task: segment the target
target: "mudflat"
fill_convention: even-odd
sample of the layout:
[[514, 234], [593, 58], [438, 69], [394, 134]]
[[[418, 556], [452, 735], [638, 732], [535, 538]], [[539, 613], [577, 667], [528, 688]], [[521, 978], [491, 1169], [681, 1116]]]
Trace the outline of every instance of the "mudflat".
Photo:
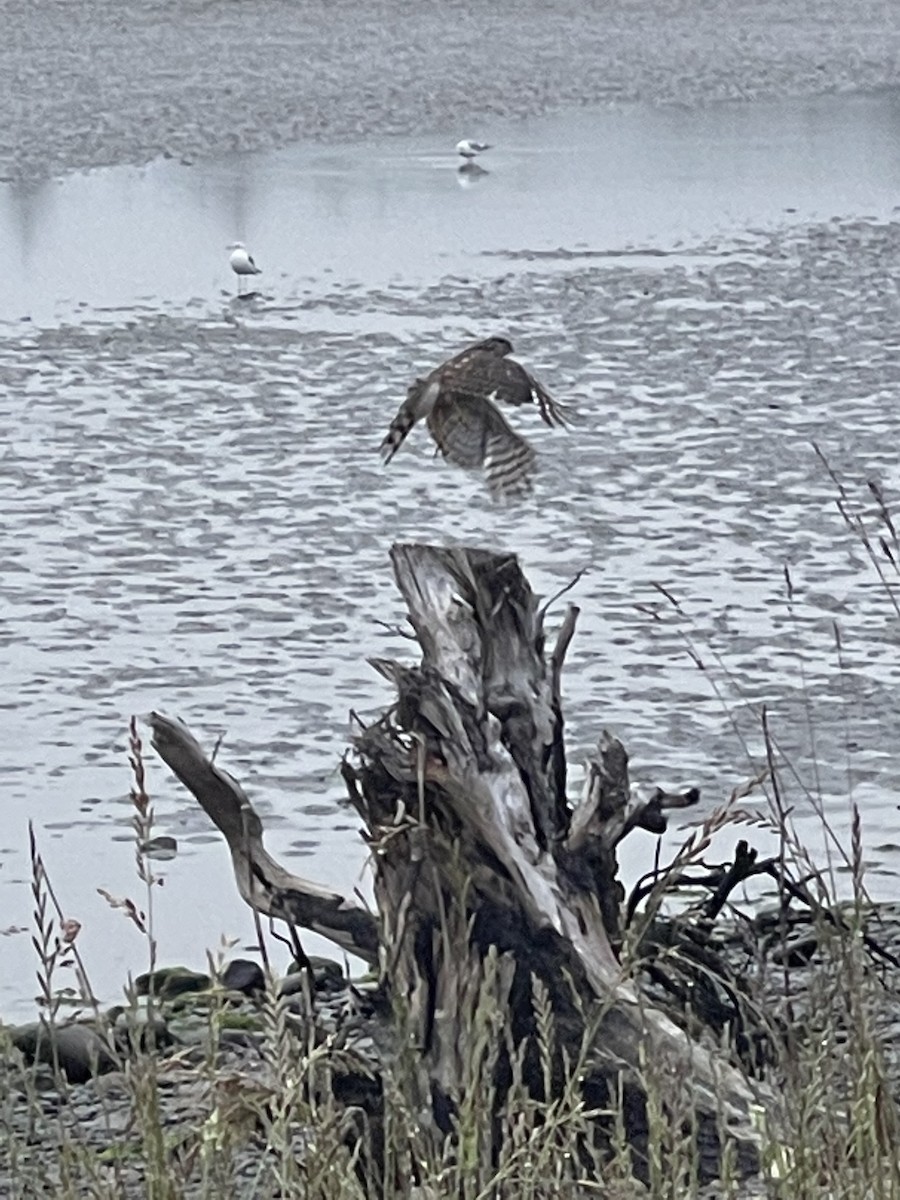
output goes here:
[[900, 83], [900, 8], [880, 0], [531, 0], [368, 0], [364, 5], [343, 0], [0, 0], [0, 23], [5, 31], [0, 54], [0, 178], [17, 182], [100, 165], [146, 162], [163, 155], [184, 159], [278, 145], [301, 139], [340, 141], [387, 133], [438, 130], [482, 137], [494, 120], [542, 114], [568, 105], [631, 100], [678, 104], [843, 90], [870, 90]]

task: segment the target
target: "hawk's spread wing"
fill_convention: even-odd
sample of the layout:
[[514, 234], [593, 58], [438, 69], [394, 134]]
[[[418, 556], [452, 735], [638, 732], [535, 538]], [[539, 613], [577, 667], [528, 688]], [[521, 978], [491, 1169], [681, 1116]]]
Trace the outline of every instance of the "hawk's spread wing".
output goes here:
[[443, 390], [427, 419], [429, 429], [442, 454], [453, 463], [467, 469], [483, 468], [489, 491], [497, 499], [526, 494], [530, 490], [537, 457], [529, 443], [512, 429], [501, 414], [489, 400], [475, 396], [454, 394], [448, 390]]
[[545, 423], [550, 426], [566, 424], [565, 410], [555, 402], [543, 386], [519, 363], [507, 356], [501, 347], [510, 345], [495, 338], [470, 348], [451, 359], [440, 370], [443, 385], [459, 396], [467, 395], [490, 399], [515, 406], [536, 404]]

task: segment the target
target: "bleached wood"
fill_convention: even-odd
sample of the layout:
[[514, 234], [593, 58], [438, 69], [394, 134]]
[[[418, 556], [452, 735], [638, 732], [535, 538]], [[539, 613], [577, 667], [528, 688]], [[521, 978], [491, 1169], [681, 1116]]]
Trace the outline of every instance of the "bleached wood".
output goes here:
[[[625, 750], [612, 735], [603, 734], [581, 798], [569, 804], [560, 677], [578, 613], [570, 605], [552, 651], [546, 651], [542, 612], [514, 556], [461, 548], [398, 544], [392, 548], [393, 569], [423, 656], [418, 664], [376, 659], [371, 663], [397, 690], [396, 706], [355, 737], [358, 766], [345, 760], [342, 773], [371, 847], [378, 918], [337, 894], [289, 874], [263, 849], [261, 823], [240, 784], [210, 761], [184, 725], [154, 713], [150, 720], [158, 752], [201, 803], [228, 841], [240, 894], [252, 907], [323, 934], [380, 968], [384, 993], [392, 999], [399, 1043], [413, 1052], [405, 1069], [406, 1103], [438, 1146], [465, 1087], [472, 1049], [470, 1021], [473, 999], [484, 985], [522, 1026], [522, 973], [540, 978], [560, 1013], [560, 1050], [572, 1051], [591, 1011], [605, 1014], [587, 1071], [600, 1081], [620, 1071], [638, 1092], [649, 1071], [688, 1082], [699, 1124], [734, 1139], [742, 1169], [752, 1170], [758, 1138], [751, 1116], [757, 1097], [739, 1070], [694, 1042], [624, 978], [609, 933], [616, 941], [621, 899], [614, 848], [631, 827], [658, 828], [665, 808], [693, 799], [655, 794], [645, 801], [631, 795]], [[713, 1131], [710, 1170], [716, 1171], [718, 1133]]]
[[418, 733], [425, 740], [424, 783], [440, 791], [460, 824], [487, 855], [495, 856], [511, 884], [521, 913], [537, 932], [551, 930], [570, 950], [574, 972], [586, 981], [594, 1000], [609, 1008], [602, 1035], [608, 1060], [626, 1066], [636, 1080], [655, 1061], [689, 1079], [698, 1109], [711, 1119], [722, 1113], [735, 1137], [754, 1143], [757, 1137], [750, 1116], [756, 1097], [741, 1073], [691, 1042], [669, 1018], [643, 1001], [622, 973], [607, 936], [597, 895], [586, 886], [576, 860], [594, 838], [605, 838], [611, 846], [635, 817], [625, 795], [606, 830], [595, 800], [588, 803], [570, 836], [570, 813], [565, 796], [556, 795], [551, 770], [562, 729], [557, 718], [561, 659], [572, 633], [572, 616], [564, 627], [556, 661], [546, 662], [539, 609], [513, 557], [459, 549], [399, 544], [392, 552], [395, 574], [424, 654], [420, 673], [415, 676], [416, 704], [406, 703], [401, 682], [399, 712], [423, 719]]
[[372, 964], [378, 959], [377, 921], [373, 914], [344, 896], [287, 872], [264, 848], [262, 822], [240, 784], [232, 776], [211, 761], [184, 723], [154, 711], [147, 719], [152, 732], [152, 745], [180, 781], [188, 788], [227, 840], [239, 893], [250, 906], [267, 915], [320, 934]]

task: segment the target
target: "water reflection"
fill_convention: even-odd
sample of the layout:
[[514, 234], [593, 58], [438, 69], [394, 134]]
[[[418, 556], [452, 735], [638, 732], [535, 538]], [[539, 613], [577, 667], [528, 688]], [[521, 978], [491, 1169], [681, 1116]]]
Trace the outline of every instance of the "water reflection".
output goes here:
[[118, 307], [149, 300], [159, 303], [212, 302], [231, 290], [220, 247], [240, 237], [253, 245], [262, 262], [279, 264], [272, 283], [277, 297], [324, 290], [332, 279], [378, 288], [399, 277], [418, 283], [449, 273], [495, 274], [498, 268], [483, 252], [613, 251], [629, 246], [670, 247], [725, 231], [805, 217], [889, 212], [900, 192], [897, 98], [884, 94], [680, 110], [632, 109], [577, 112], [509, 127], [492, 157], [490, 187], [452, 187], [484, 177], [475, 171], [459, 174], [457, 156], [438, 149], [442, 140], [403, 139], [325, 150], [308, 146], [187, 166], [162, 161], [140, 169], [103, 170], [36, 187], [0, 187], [0, 239], [14, 287], [0, 295], [0, 318], [50, 320], [79, 306]]
[[468, 161], [459, 167], [457, 171], [457, 180], [461, 187], [469, 187], [478, 182], [486, 178], [490, 172], [473, 161]]
[[52, 211], [56, 185], [50, 180], [40, 182], [28, 182], [15, 187], [7, 186], [2, 210], [4, 226], [9, 227], [5, 243], [8, 248], [18, 247], [22, 273], [31, 277], [34, 269], [33, 261], [40, 246], [40, 239], [47, 234], [43, 231], [52, 227], [57, 219]]

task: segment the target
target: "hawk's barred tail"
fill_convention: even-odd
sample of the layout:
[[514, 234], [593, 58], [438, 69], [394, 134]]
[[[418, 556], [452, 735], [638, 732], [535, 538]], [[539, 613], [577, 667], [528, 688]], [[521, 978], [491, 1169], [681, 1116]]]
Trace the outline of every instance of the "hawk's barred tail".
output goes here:
[[386, 435], [381, 444], [379, 449], [385, 465], [389, 463], [404, 441], [416, 422], [416, 418], [410, 408], [403, 405], [393, 420]]
[[417, 379], [409, 386], [406, 398], [393, 420], [380, 448], [385, 464], [389, 463], [417, 421], [429, 414], [433, 407], [439, 392], [439, 381], [430, 376], [425, 379]]
[[537, 456], [532, 447], [523, 438], [492, 435], [486, 440], [484, 468], [487, 485], [493, 497], [500, 500], [528, 495], [531, 491]]

